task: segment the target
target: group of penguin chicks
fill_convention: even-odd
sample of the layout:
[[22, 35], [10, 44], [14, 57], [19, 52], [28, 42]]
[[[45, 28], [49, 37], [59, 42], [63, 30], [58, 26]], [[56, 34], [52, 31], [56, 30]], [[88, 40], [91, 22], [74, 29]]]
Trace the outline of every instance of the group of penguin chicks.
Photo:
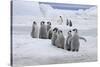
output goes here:
[[[59, 29], [56, 27], [53, 29], [51, 27], [51, 22], [47, 22], [47, 26], [44, 21], [41, 21], [40, 25], [39, 34], [39, 38], [42, 39], [51, 39], [51, 43], [52, 45], [57, 47], [60, 48], [70, 51], [76, 52], [74, 51], [78, 52], [79, 50], [80, 44], [79, 39], [83, 39], [86, 43], [87, 40], [83, 37], [80, 37], [78, 34], [78, 30], [75, 28], [71, 30], [68, 31], [67, 35], [68, 35], [66, 39], [65, 38], [63, 34], [63, 31]], [[32, 30], [31, 34], [32, 38], [37, 38], [37, 23], [34, 21], [33, 23]]]

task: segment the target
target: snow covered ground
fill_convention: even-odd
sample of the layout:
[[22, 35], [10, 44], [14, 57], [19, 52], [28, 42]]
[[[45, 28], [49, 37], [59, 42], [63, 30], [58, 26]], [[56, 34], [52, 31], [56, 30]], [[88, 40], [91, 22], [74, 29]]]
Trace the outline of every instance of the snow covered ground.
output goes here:
[[[49, 10], [46, 13], [46, 15], [49, 15], [45, 17], [40, 16], [43, 15], [40, 13], [38, 13], [42, 15], [36, 17], [36, 16], [32, 15], [34, 16], [16, 16], [14, 14], [13, 19], [13, 25], [12, 23], [13, 31], [12, 29], [13, 36], [12, 34], [13, 38], [12, 44], [13, 46], [13, 62], [14, 66], [22, 66], [39, 65], [50, 64], [67, 63], [79, 62], [96, 61], [97, 59], [97, 18], [96, 7], [93, 7], [89, 9], [85, 10], [72, 11], [64, 10], [60, 10], [56, 9], [53, 11], [54, 10], [49, 6], [48, 5], [48, 10], [49, 8], [52, 10], [49, 14]], [[56, 47], [51, 44], [51, 40], [47, 39], [31, 38], [30, 34], [32, 29], [32, 22], [35, 20], [38, 24], [39, 25], [42, 20], [47, 21], [51, 21], [52, 23], [52, 27], [58, 27], [63, 30], [64, 36], [66, 37], [68, 29], [67, 28], [65, 24], [66, 24], [66, 18], [69, 19], [71, 19], [73, 24], [73, 28], [78, 28], [79, 32], [79, 35], [85, 37], [87, 40], [87, 42], [80, 40], [80, 48], [79, 52], [70, 52], [66, 50], [62, 49]], [[61, 14], [63, 18], [64, 22], [62, 25], [58, 25], [57, 22], [57, 18], [59, 14]], [[35, 7], [35, 13], [36, 11], [40, 12], [39, 5], [38, 3], [33, 3], [37, 6], [28, 6], [27, 8], [28, 10], [28, 7]], [[31, 4], [29, 3], [24, 3], [25, 6]], [[54, 12], [57, 11], [58, 11], [56, 15], [52, 12]], [[54, 16], [48, 17], [53, 13]], [[43, 5], [44, 6], [46, 7], [47, 6]], [[15, 4], [17, 3], [16, 1]], [[31, 5], [33, 4], [32, 2]], [[21, 5], [23, 5], [22, 3]], [[15, 10], [14, 12], [16, 12]], [[16, 9], [16, 6], [15, 7]]]
[[87, 36], [86, 39], [87, 39], [87, 43], [84, 43], [86, 42], [80, 40], [81, 43], [80, 50], [79, 52], [69, 52], [63, 49], [58, 48], [54, 46], [52, 46], [51, 41], [52, 40], [46, 39], [42, 39], [34, 38], [34, 39], [29, 36], [31, 35], [24, 35], [26, 34], [22, 35], [16, 34], [17, 35], [13, 35], [13, 59], [14, 65], [33, 65], [48, 64], [62, 63], [73, 62], [79, 62], [92, 61], [96, 61], [97, 59], [97, 47], [96, 43], [97, 45], [96, 41], [97, 41], [96, 37]]
[[[63, 63], [67, 63], [72, 62], [70, 63], [77, 62], [93, 61], [96, 61], [97, 59], [97, 32], [96, 34], [97, 30], [96, 32], [97, 29], [96, 28], [86, 29], [88, 30], [79, 29], [79, 32], [80, 36], [84, 36], [87, 40], [87, 42], [82, 41], [81, 39], [80, 41], [81, 45], [80, 47], [80, 51], [78, 52], [68, 52], [67, 50], [61, 49], [56, 47], [51, 44], [51, 40], [47, 39], [31, 38], [30, 34], [31, 30], [31, 27], [33, 26], [17, 26], [17, 25], [13, 27], [13, 62], [15, 66], [18, 65], [18, 66], [21, 65], [27, 65], [25, 66], [29, 65], [28, 66], [30, 65], [51, 64]], [[65, 33], [67, 33], [65, 29], [64, 32]], [[65, 36], [67, 35], [65, 34], [64, 34]]]

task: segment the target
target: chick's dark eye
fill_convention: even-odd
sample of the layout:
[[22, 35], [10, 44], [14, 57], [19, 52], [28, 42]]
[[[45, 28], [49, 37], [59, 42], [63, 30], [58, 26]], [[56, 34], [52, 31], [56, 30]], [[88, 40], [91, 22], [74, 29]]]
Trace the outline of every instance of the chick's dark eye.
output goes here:
[[75, 29], [72, 30], [75, 31]]
[[71, 32], [70, 30], [69, 32]]

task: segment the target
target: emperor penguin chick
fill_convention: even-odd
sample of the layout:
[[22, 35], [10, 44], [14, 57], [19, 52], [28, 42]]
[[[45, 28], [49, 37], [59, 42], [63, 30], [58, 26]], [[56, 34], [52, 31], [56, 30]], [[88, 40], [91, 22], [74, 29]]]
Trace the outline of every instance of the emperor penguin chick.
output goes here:
[[48, 39], [51, 39], [52, 38], [52, 34], [53, 30], [51, 28], [51, 22], [47, 22], [47, 29]]
[[51, 29], [49, 29], [48, 34], [48, 39], [51, 39], [52, 38], [53, 30]]
[[54, 28], [53, 31], [51, 41], [52, 45], [56, 46], [55, 45], [55, 42], [57, 38], [57, 36], [58, 28]]
[[73, 29], [73, 34], [71, 40], [71, 50], [73, 51], [77, 51], [78, 53], [80, 45], [79, 39], [83, 39], [86, 43], [87, 40], [83, 37], [81, 37], [78, 35], [78, 31], [75, 27], [75, 29]]
[[68, 32], [67, 40], [66, 38], [65, 50], [66, 48], [69, 52], [71, 49], [71, 41], [70, 40], [72, 36], [71, 31], [70, 29]]
[[64, 49], [65, 39], [62, 31], [60, 30], [59, 30], [57, 35], [57, 39], [56, 39], [55, 43], [58, 48], [60, 48]]
[[51, 22], [47, 22], [47, 33], [50, 29], [51, 27]]
[[34, 21], [33, 23], [32, 30], [31, 34], [32, 38], [37, 38], [38, 36], [38, 27], [36, 22]]
[[47, 28], [44, 21], [42, 21], [41, 24], [40, 29], [39, 38], [46, 39], [47, 39]]

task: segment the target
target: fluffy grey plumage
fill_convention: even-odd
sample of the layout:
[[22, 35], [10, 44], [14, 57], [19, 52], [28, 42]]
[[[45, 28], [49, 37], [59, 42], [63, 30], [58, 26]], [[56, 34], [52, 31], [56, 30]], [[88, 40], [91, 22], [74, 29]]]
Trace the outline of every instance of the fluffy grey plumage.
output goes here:
[[81, 39], [85, 40], [86, 43], [86, 39], [82, 37], [81, 38], [78, 34], [78, 30], [77, 29], [73, 29], [73, 33], [74, 33], [72, 36], [71, 41], [70, 39], [71, 43], [71, 50], [74, 51], [79, 51], [80, 44], [79, 39]]
[[65, 48], [69, 51], [71, 50], [71, 41], [70, 40], [72, 36], [71, 31], [72, 30], [68, 31], [68, 36], [66, 40], [66, 44]]
[[57, 40], [56, 38], [55, 45], [59, 48], [60, 48], [64, 49], [65, 39], [62, 31], [60, 30], [59, 29], [57, 36]]
[[48, 32], [51, 27], [51, 22], [47, 22], [47, 30]]
[[42, 21], [41, 24], [39, 36], [39, 38], [46, 39], [47, 39], [47, 29], [44, 21]]
[[32, 38], [37, 38], [38, 34], [37, 36], [38, 32], [37, 34], [38, 28], [37, 30], [38, 27], [36, 22], [34, 21], [33, 23], [32, 30], [31, 34]]
[[53, 46], [54, 44], [55, 46], [55, 42], [57, 38], [57, 34], [58, 28], [54, 28], [53, 31], [51, 41]]

